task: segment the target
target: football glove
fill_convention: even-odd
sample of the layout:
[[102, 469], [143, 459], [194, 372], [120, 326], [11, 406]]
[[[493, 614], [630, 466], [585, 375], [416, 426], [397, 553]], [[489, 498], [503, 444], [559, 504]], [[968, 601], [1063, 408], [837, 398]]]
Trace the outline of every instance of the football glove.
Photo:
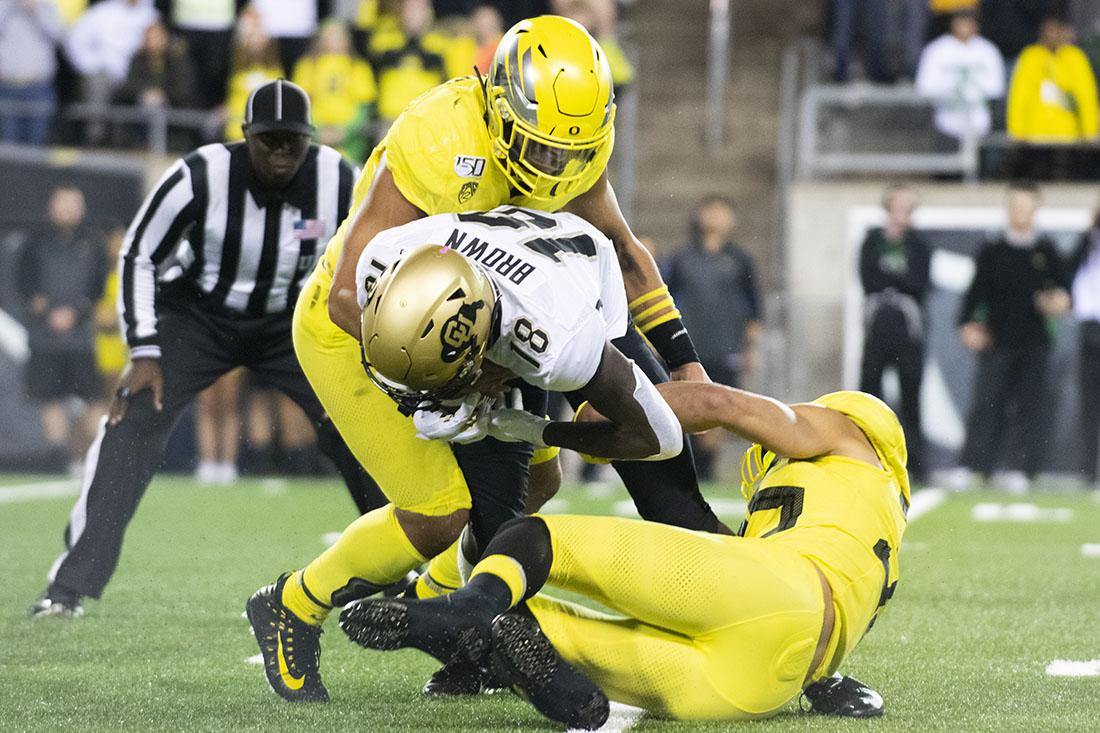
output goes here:
[[531, 414], [523, 409], [522, 396], [519, 389], [513, 389], [506, 400], [506, 405], [492, 409], [489, 414], [489, 435], [504, 442], [526, 442], [537, 448], [544, 448], [548, 446], [543, 439], [543, 433], [549, 421], [543, 417]]
[[488, 435], [490, 409], [496, 401], [496, 397], [473, 393], [460, 400], [448, 401], [437, 407], [429, 408], [429, 404], [439, 405], [439, 403], [422, 403], [421, 408], [413, 412], [413, 419], [418, 437], [425, 440], [436, 440], [464, 444], [479, 441]]

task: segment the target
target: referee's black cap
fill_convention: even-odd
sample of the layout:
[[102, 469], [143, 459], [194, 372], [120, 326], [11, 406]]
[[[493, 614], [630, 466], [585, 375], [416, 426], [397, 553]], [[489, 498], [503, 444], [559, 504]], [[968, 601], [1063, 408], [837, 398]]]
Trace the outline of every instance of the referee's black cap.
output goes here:
[[311, 122], [311, 107], [308, 95], [302, 88], [283, 78], [265, 84], [255, 89], [248, 98], [245, 113], [245, 125], [251, 133], [262, 133], [272, 131], [286, 131], [309, 135], [314, 131]]

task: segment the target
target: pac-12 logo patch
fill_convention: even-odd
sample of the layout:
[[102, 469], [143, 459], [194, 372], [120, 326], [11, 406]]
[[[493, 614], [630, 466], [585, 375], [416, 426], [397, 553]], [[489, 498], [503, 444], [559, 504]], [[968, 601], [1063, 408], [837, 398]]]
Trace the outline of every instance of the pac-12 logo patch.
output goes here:
[[465, 203], [471, 199], [476, 192], [479, 185], [477, 181], [466, 181], [460, 189], [458, 196], [458, 203]]
[[486, 163], [486, 159], [482, 157], [458, 155], [455, 159], [455, 173], [461, 177], [473, 178], [482, 177]]

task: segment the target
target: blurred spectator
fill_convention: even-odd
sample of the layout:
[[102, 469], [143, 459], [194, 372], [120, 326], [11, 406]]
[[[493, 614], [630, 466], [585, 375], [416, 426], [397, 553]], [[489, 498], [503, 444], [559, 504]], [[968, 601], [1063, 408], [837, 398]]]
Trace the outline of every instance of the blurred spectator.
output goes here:
[[247, 462], [246, 467], [251, 473], [260, 474], [280, 473], [294, 475], [310, 475], [318, 472], [320, 456], [317, 447], [316, 433], [308, 417], [293, 401], [275, 390], [256, 385], [249, 392], [246, 432]]
[[334, 0], [332, 13], [330, 17], [344, 21], [351, 32], [355, 50], [364, 58], [368, 55], [370, 37], [379, 23], [381, 6], [380, 0]]
[[985, 36], [997, 46], [1009, 66], [1027, 45], [1033, 42], [1037, 35], [1042, 20], [1059, 0], [986, 0], [980, 3], [980, 20]]
[[258, 13], [261, 18], [265, 32], [277, 41], [280, 61], [284, 72], [282, 76], [289, 78], [299, 58], [307, 52], [311, 39], [317, 32], [319, 20], [319, 3], [315, 0], [251, 0], [251, 5]]
[[916, 78], [917, 91], [935, 100], [936, 109], [934, 123], [939, 133], [955, 139], [984, 136], [992, 128], [988, 100], [1003, 98], [1005, 89], [1005, 69], [1000, 53], [992, 43], [978, 35], [979, 28], [976, 14], [970, 10], [958, 12], [951, 18], [950, 31], [930, 42], [921, 55]]
[[226, 123], [224, 134], [227, 142], [243, 139], [242, 129], [247, 99], [255, 89], [269, 81], [281, 78], [283, 74], [279, 59], [277, 43], [266, 32], [258, 14], [249, 7], [238, 18], [231, 54], [229, 82], [225, 110]]
[[885, 191], [882, 201], [887, 217], [884, 227], [869, 230], [860, 250], [859, 271], [865, 297], [865, 338], [863, 348], [860, 389], [884, 398], [882, 379], [884, 371], [891, 366], [895, 369], [900, 383], [901, 419], [909, 452], [908, 470], [918, 481], [923, 475], [923, 442], [920, 409], [920, 393], [924, 364], [925, 327], [924, 322], [924, 300], [929, 285], [931, 253], [927, 242], [911, 225], [912, 214], [917, 202], [915, 192], [906, 185], [893, 185]]
[[591, 35], [596, 38], [605, 54], [611, 71], [613, 84], [617, 94], [633, 82], [635, 73], [616, 36], [617, 15], [614, 0], [556, 0], [551, 7], [563, 16], [573, 19], [588, 30]]
[[[716, 195], [705, 198], [698, 204], [692, 220], [689, 242], [672, 257], [668, 266], [666, 282], [691, 333], [702, 364], [713, 381], [737, 387], [745, 371], [752, 369], [757, 359], [757, 344], [763, 328], [756, 273], [752, 258], [732, 241], [738, 222], [733, 205], [728, 199]], [[705, 481], [713, 478], [713, 463], [722, 441], [723, 431], [712, 431], [702, 436], [692, 438], [699, 477]]]
[[888, 83], [893, 81], [886, 58], [885, 35], [884, 30], [887, 26], [887, 4], [882, 0], [832, 0], [832, 39], [834, 54], [834, 66], [833, 77], [836, 82], [847, 82], [849, 78], [849, 66], [858, 26], [864, 72], [868, 80], [877, 83]]
[[430, 0], [402, 0], [400, 8], [400, 24], [395, 27], [379, 27], [372, 36], [370, 43], [370, 59], [378, 80], [378, 115], [385, 120], [394, 120], [412, 100], [421, 94], [448, 79], [470, 73], [469, 66], [460, 67], [454, 62], [448, 67], [448, 51], [449, 39], [443, 34], [432, 29], [433, 13]]
[[183, 108], [195, 106], [197, 100], [193, 70], [183, 42], [178, 39], [171, 39], [164, 25], [157, 21], [146, 29], [143, 44], [132, 60], [126, 80], [115, 94], [115, 100], [121, 104], [151, 107], [172, 107]]
[[1049, 17], [1043, 20], [1038, 43], [1029, 46], [1021, 53], [1013, 74], [1008, 99], [1007, 131], [1012, 137], [1033, 142], [1073, 142], [1096, 137], [1099, 131], [1100, 106], [1097, 96], [1096, 81], [1089, 63], [1083, 52], [1073, 44], [1073, 29], [1061, 18]]
[[930, 40], [950, 32], [950, 26], [955, 15], [960, 12], [966, 11], [978, 13], [980, 4], [979, 0], [928, 0], [928, 19], [926, 27], [926, 37]]
[[[48, 227], [28, 239], [19, 262], [17, 279], [21, 295], [27, 305], [29, 358], [25, 371], [27, 391], [31, 399], [42, 403], [41, 421], [53, 468], [60, 470], [77, 465], [90, 437], [87, 431], [87, 404], [100, 395], [94, 359], [93, 312], [104, 286], [108, 267], [102, 243], [85, 224], [85, 199], [79, 188], [59, 187], [52, 192], [49, 202]], [[71, 419], [69, 402], [75, 397], [82, 401], [79, 411]]]
[[[47, 142], [50, 120], [55, 102], [54, 78], [57, 70], [56, 49], [62, 38], [64, 30], [61, 17], [56, 4], [50, 0], [0, 0], [0, 142], [43, 145]], [[43, 109], [14, 111], [2, 109], [6, 103], [23, 103], [40, 105]]]
[[473, 30], [474, 38], [478, 46], [475, 62], [476, 67], [483, 75], [488, 74], [496, 48], [504, 32], [503, 19], [499, 10], [492, 5], [484, 4], [478, 6], [471, 15], [471, 22]]
[[204, 108], [214, 107], [224, 102], [226, 94], [232, 33], [238, 11], [244, 6], [244, 0], [156, 0], [156, 4], [174, 34], [183, 39], [192, 65], [193, 76], [197, 81], [197, 103]]
[[195, 433], [198, 457], [195, 478], [201, 485], [232, 485], [238, 478], [237, 460], [240, 444], [241, 421], [239, 399], [244, 369], [238, 368], [223, 375], [197, 396], [195, 406]]
[[1079, 380], [1081, 432], [1083, 444], [1082, 463], [1083, 474], [1090, 484], [1096, 485], [1098, 480], [1098, 445], [1100, 441], [1100, 208], [1097, 208], [1091, 228], [1083, 234], [1071, 260], [1073, 312], [1078, 324], [1079, 353], [1078, 376]]
[[952, 475], [948, 483], [960, 489], [968, 485], [974, 471], [989, 476], [1002, 452], [1008, 460], [1008, 470], [994, 477], [994, 482], [1015, 493], [1025, 493], [1038, 466], [1045, 437], [1044, 403], [1047, 366], [1051, 340], [1051, 318], [1067, 311], [1070, 307], [1069, 284], [1065, 267], [1052, 241], [1035, 230], [1035, 216], [1040, 200], [1036, 186], [1018, 183], [1009, 188], [1006, 203], [1008, 227], [1002, 236], [984, 246], [978, 255], [973, 280], [965, 295], [959, 318], [961, 340], [967, 348], [977, 353], [979, 359], [962, 457], [962, 469]]
[[[80, 76], [84, 100], [92, 104], [107, 105], [115, 91], [125, 80], [133, 57], [141, 46], [146, 29], [157, 20], [158, 14], [150, 0], [103, 0], [90, 6], [71, 29], [65, 45], [67, 56]], [[105, 135], [105, 127], [101, 120], [92, 120], [87, 129], [88, 140], [93, 144], [101, 143]]]
[[321, 143], [337, 148], [356, 161], [362, 162], [370, 149], [369, 127], [377, 94], [375, 78], [369, 64], [355, 55], [347, 25], [337, 20], [330, 20], [323, 23], [309, 53], [301, 58], [294, 70], [293, 81], [305, 90], [311, 100], [316, 139]]

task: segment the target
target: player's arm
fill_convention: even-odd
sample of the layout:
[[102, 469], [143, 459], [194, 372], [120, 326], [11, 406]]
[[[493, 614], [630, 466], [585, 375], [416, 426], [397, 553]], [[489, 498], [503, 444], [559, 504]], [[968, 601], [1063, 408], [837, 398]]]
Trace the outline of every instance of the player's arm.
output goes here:
[[360, 316], [355, 278], [356, 269], [361, 255], [366, 246], [377, 234], [386, 229], [404, 224], [424, 216], [424, 212], [408, 201], [398, 188], [389, 169], [384, 165], [380, 165], [366, 197], [353, 215], [336, 268], [328, 303], [329, 317], [336, 325], [356, 338], [360, 338]]
[[163, 376], [160, 366], [161, 352], [155, 299], [157, 268], [176, 247], [182, 234], [197, 220], [197, 206], [188, 165], [181, 159], [168, 170], [147, 197], [127, 232], [118, 259], [120, 285], [118, 299], [121, 329], [130, 351], [130, 362], [121, 375], [119, 385], [109, 408], [109, 421], [113, 425], [121, 421], [127, 411], [130, 398], [146, 390], [151, 390], [155, 409], [160, 410], [162, 406]]
[[622, 213], [605, 171], [590, 189], [566, 205], [566, 210], [586, 220], [608, 237], [614, 245], [622, 272], [631, 314], [637, 326], [658, 351], [675, 378], [706, 381], [707, 377], [701, 366], [695, 349], [653, 258], [631, 230]]
[[798, 459], [807, 459], [825, 455], [844, 456], [878, 465], [877, 455], [865, 436], [855, 423], [839, 411], [812, 403], [786, 404], [772, 398], [722, 385], [674, 382], [656, 387], [673, 410], [685, 431], [692, 433], [717, 428], [724, 428], [781, 456]]
[[607, 418], [597, 422], [549, 422], [518, 409], [494, 410], [490, 420], [490, 434], [502, 440], [522, 440], [538, 446], [552, 445], [567, 448], [597, 457], [632, 460], [664, 460], [678, 455], [683, 449], [682, 433], [674, 413], [642, 371], [609, 342], [605, 342], [599, 365], [592, 378], [579, 392]]

